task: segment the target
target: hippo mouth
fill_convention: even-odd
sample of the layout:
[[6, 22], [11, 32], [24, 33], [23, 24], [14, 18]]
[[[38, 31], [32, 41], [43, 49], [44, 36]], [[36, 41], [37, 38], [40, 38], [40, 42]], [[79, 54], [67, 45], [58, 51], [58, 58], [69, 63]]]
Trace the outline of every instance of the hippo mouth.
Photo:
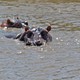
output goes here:
[[40, 41], [35, 41], [37, 42], [26, 42], [26, 46], [30, 46], [34, 45], [35, 46], [40, 46], [44, 44]]

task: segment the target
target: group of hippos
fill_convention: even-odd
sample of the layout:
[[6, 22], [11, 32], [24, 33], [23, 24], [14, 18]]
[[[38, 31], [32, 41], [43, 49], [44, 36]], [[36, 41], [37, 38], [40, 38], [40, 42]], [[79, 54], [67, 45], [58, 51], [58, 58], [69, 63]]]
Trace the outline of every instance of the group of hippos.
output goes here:
[[19, 39], [21, 41], [25, 42], [25, 44], [31, 46], [29, 45], [40, 46], [44, 44], [44, 42], [47, 43], [52, 41], [52, 37], [49, 33], [50, 30], [51, 32], [51, 26], [50, 25], [46, 27], [48, 28], [44, 29], [40, 27], [38, 28], [34, 27], [30, 27], [29, 28], [28, 23], [29, 22], [25, 21], [20, 20], [17, 16], [16, 20], [7, 19], [1, 23], [0, 27], [3, 28], [5, 27], [10, 28], [23, 28], [24, 30], [24, 32], [22, 33], [17, 34], [14, 38], [13, 36], [13, 39]]

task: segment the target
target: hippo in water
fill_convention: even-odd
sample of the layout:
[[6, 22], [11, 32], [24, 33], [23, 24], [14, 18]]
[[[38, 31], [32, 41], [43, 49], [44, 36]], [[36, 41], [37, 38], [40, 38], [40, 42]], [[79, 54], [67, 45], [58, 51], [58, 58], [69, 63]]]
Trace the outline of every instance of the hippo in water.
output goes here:
[[25, 29], [24, 33], [19, 34], [13, 39], [20, 39], [18, 40], [23, 41], [27, 44], [25, 45], [32, 45], [39, 46], [44, 44], [44, 42], [47, 43], [47, 42], [51, 42], [52, 41], [52, 37], [49, 33], [50, 29], [51, 31], [51, 26], [49, 26], [45, 29], [41, 28], [37, 28], [33, 27], [34, 28], [25, 27]]
[[14, 28], [21, 28], [27, 26], [28, 26], [28, 22], [26, 21], [21, 21], [18, 17], [14, 20], [8, 19], [2, 22], [0, 26], [1, 27]]

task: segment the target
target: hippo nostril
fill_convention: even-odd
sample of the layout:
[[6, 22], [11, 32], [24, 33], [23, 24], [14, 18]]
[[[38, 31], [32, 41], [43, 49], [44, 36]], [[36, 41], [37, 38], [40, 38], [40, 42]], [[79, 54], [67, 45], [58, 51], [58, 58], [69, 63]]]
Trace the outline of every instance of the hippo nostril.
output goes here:
[[29, 42], [27, 42], [26, 45], [30, 46], [32, 44]]
[[39, 41], [37, 41], [36, 44], [37, 46], [41, 46], [43, 44]]

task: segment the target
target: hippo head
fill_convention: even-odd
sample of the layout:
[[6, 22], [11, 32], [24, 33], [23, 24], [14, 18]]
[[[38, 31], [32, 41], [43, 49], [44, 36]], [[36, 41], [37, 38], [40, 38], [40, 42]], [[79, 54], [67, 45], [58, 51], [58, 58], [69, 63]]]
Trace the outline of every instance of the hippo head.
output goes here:
[[24, 40], [26, 43], [26, 45], [34, 45], [39, 46], [44, 44], [44, 42], [48, 43], [46, 42], [51, 42], [52, 41], [52, 37], [49, 33], [50, 29], [51, 31], [51, 26], [49, 26], [45, 29], [41, 28], [32, 28], [26, 31], [26, 35], [24, 36]]
[[28, 26], [28, 22], [27, 21], [23, 21], [21, 20], [17, 17], [18, 18], [14, 20], [8, 19], [6, 20], [1, 23], [0, 27], [4, 27], [11, 28], [9, 27], [14, 28], [21, 28], [27, 26]]

